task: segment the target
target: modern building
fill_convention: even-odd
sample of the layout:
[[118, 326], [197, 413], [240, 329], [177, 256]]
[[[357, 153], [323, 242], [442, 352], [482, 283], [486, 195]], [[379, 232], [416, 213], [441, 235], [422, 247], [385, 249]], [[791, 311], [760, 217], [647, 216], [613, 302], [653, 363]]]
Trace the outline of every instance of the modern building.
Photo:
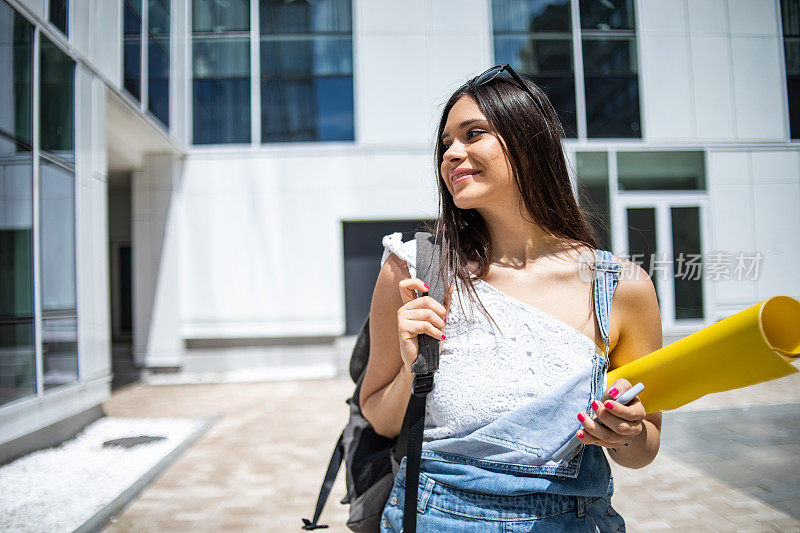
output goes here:
[[0, 461], [68, 435], [97, 415], [116, 378], [132, 371], [150, 383], [334, 376], [367, 312], [385, 233], [411, 230], [438, 210], [432, 152], [434, 131], [445, 98], [462, 83], [495, 63], [506, 63], [539, 81], [557, 108], [567, 132], [566, 145], [581, 203], [593, 204], [602, 220], [600, 239], [618, 255], [634, 255], [654, 273], [667, 343], [777, 293], [800, 297], [800, 2], [793, 0], [412, 0], [401, 3], [371, 0], [0, 0]]

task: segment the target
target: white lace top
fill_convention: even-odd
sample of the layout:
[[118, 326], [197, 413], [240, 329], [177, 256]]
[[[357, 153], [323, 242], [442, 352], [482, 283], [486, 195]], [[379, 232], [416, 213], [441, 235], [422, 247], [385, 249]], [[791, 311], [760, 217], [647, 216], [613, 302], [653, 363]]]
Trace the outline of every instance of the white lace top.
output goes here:
[[[503, 414], [522, 406], [557, 388], [574, 375], [592, 365], [595, 351], [599, 351], [592, 340], [564, 322], [534, 307], [509, 296], [482, 280], [475, 280], [474, 287], [481, 301], [502, 330], [502, 333], [469, 297], [463, 288], [453, 291], [445, 332], [446, 338], [440, 346], [440, 366], [435, 375], [433, 389], [427, 398], [424, 441], [464, 436], [493, 421]], [[393, 253], [405, 260], [413, 277], [415, 276], [416, 241], [402, 242], [402, 233], [394, 233], [383, 238], [384, 251], [381, 264]]]

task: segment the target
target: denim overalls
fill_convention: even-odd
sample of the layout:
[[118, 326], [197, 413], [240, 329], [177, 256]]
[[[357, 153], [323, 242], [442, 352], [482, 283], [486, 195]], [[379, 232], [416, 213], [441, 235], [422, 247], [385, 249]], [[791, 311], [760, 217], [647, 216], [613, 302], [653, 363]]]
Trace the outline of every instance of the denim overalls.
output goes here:
[[[622, 265], [614, 263], [610, 252], [597, 250], [596, 254], [594, 300], [596, 317], [605, 346], [605, 354], [595, 353], [593, 363], [549, 395], [509, 412], [469, 435], [426, 442], [423, 447], [417, 507], [417, 530], [421, 533], [447, 531], [470, 532], [625, 531], [624, 522], [610, 505], [613, 483], [607, 459], [601, 447], [581, 445], [558, 464], [549, 459], [579, 428], [576, 416], [579, 411], [590, 412], [592, 401], [602, 395], [608, 361], [610, 305]], [[405, 457], [401, 464], [381, 522], [381, 533], [401, 532], [405, 483]]]

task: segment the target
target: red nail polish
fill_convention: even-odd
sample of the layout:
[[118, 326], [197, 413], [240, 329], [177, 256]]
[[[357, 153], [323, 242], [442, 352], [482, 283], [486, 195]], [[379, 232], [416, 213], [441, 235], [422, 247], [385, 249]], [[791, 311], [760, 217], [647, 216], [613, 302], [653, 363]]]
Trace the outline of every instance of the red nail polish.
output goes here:
[[585, 416], [583, 414], [579, 413], [578, 416], [578, 418], [580, 422], [584, 422], [585, 420]]
[[425, 289], [428, 290], [431, 288], [426, 284], [423, 283]]
[[614, 388], [610, 390], [609, 390], [608, 394], [612, 399], [616, 399], [619, 394], [619, 393], [618, 389]]
[[446, 338], [444, 334], [441, 336], [442, 340], [444, 340]]
[[607, 402], [604, 404], [607, 409], [612, 410], [614, 409], [614, 406], [612, 402]]
[[593, 401], [591, 405], [592, 405], [592, 407], [596, 412], [599, 408], [600, 410], [600, 405], [597, 401]]
[[578, 437], [581, 439], [585, 438], [584, 437], [584, 434], [582, 433], [578, 433]]

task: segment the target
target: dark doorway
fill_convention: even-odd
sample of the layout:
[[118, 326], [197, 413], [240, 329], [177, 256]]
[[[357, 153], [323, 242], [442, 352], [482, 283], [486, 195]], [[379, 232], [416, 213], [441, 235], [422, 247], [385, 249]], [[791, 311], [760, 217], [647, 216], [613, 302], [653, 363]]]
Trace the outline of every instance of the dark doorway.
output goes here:
[[131, 172], [113, 172], [109, 174], [108, 205], [109, 251], [109, 273], [111, 309], [112, 357], [112, 390], [139, 381], [139, 371], [133, 361], [132, 352], [132, 271], [131, 222], [132, 218], [131, 205]]
[[358, 333], [370, 310], [372, 294], [380, 269], [380, 262], [383, 252], [382, 237], [395, 232], [402, 232], [404, 241], [413, 239], [415, 231], [425, 231], [424, 224], [433, 221], [419, 220], [392, 220], [388, 221], [363, 221], [342, 223], [344, 253], [346, 334], [353, 335]]

